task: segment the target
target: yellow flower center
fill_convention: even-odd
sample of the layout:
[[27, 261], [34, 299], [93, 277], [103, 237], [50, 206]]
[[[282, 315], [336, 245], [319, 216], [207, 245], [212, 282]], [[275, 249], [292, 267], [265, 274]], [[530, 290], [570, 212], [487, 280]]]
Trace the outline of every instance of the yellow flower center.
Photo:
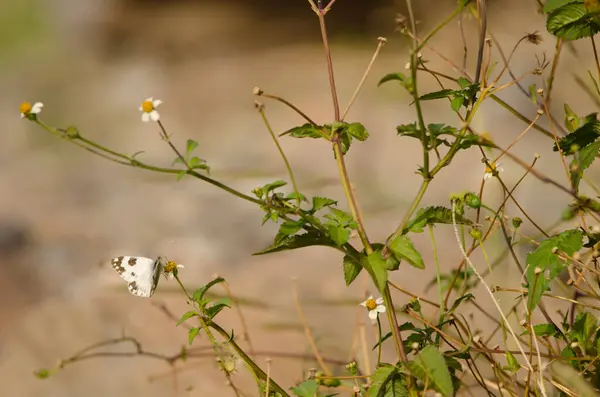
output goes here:
[[177, 264], [173, 261], [171, 260], [170, 262], [169, 260], [165, 266], [164, 271], [168, 273], [172, 273], [177, 267]]
[[373, 299], [368, 299], [365, 304], [366, 307], [369, 311], [374, 310], [377, 306], [377, 304], [375, 300]]
[[20, 113], [25, 114], [29, 114], [32, 109], [32, 105], [28, 102], [24, 102], [19, 106]]
[[153, 111], [154, 109], [153, 103], [150, 101], [143, 101], [141, 105], [143, 111], [147, 113], [149, 113]]
[[496, 169], [497, 165], [494, 163], [490, 163], [488, 167], [488, 165], [486, 165], [485, 172], [488, 173], [493, 173]]

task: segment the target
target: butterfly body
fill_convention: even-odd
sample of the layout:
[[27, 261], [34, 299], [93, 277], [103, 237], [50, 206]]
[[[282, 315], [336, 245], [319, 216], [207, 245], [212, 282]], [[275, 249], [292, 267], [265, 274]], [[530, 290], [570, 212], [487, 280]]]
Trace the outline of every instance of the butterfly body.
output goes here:
[[165, 257], [160, 257], [153, 259], [144, 257], [128, 256], [120, 256], [112, 259], [111, 264], [113, 268], [128, 284], [129, 291], [134, 295], [140, 297], [151, 297], [156, 289], [160, 276], [163, 271], [166, 261]]

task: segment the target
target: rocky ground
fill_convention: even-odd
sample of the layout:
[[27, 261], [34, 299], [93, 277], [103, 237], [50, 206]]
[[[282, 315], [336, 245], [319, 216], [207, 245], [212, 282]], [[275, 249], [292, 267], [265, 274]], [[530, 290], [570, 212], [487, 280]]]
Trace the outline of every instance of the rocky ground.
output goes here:
[[[286, 178], [285, 168], [253, 104], [253, 86], [287, 98], [320, 122], [331, 122], [332, 114], [322, 47], [316, 42], [294, 42], [288, 45], [255, 46], [243, 52], [244, 40], [251, 41], [251, 29], [261, 22], [252, 14], [205, 10], [200, 28], [182, 11], [138, 18], [126, 51], [115, 55], [99, 50], [99, 31], [86, 26], [59, 1], [56, 8], [36, 10], [47, 23], [42, 34], [29, 38], [0, 65], [2, 138], [0, 149], [0, 299], [0, 383], [6, 396], [186, 395], [233, 395], [211, 359], [187, 363], [174, 384], [171, 376], [148, 378], [169, 372], [167, 364], [141, 358], [91, 360], [75, 365], [44, 382], [36, 380], [31, 373], [100, 340], [127, 335], [137, 337], [146, 349], [164, 354], [176, 353], [186, 341], [186, 333], [147, 300], [133, 298], [107, 263], [113, 255], [166, 255], [187, 266], [180, 274], [189, 286], [199, 286], [218, 274], [228, 279], [234, 294], [256, 303], [242, 306], [254, 347], [259, 351], [309, 352], [290, 290], [291, 280], [295, 276], [305, 312], [325, 355], [345, 360], [351, 350], [357, 303], [364, 298], [366, 284], [359, 280], [351, 289], [344, 286], [340, 256], [321, 247], [267, 256], [249, 256], [268, 245], [276, 230], [271, 225], [260, 226], [261, 214], [257, 207], [188, 177], [178, 183], [173, 177], [117, 166], [51, 137], [43, 130], [18, 118], [18, 102], [44, 100], [43, 121], [56, 126], [76, 125], [84, 136], [129, 154], [144, 149], [143, 160], [168, 166], [174, 156], [160, 139], [155, 125], [140, 122], [139, 102], [150, 95], [163, 99], [160, 115], [176, 143], [182, 145], [188, 137], [200, 141], [199, 153], [212, 166], [212, 176], [245, 192], [270, 181]], [[346, 104], [372, 55], [379, 34], [389, 39], [348, 119], [362, 122], [371, 132], [370, 140], [353, 148], [346, 158], [373, 242], [384, 239], [398, 224], [421, 180], [414, 172], [420, 159], [419, 142], [396, 138], [395, 126], [415, 120], [408, 96], [392, 83], [377, 89], [376, 83], [385, 73], [402, 70], [408, 58], [402, 39], [388, 30], [357, 41], [339, 37], [332, 44], [341, 102]], [[304, 194], [336, 197], [346, 207], [329, 146], [314, 140], [281, 140]], [[435, 180], [423, 204], [446, 204], [449, 193], [478, 189], [483, 172], [479, 153], [463, 154]], [[490, 23], [506, 52], [526, 32], [545, 29], [533, 6], [514, 1], [510, 7], [497, 9]], [[548, 226], [568, 199], [553, 189], [532, 180], [515, 193], [532, 216]], [[500, 145], [508, 145], [526, 126], [495, 105], [484, 106], [474, 125], [479, 131], [487, 130]], [[540, 152], [540, 169], [560, 176], [561, 166], [547, 139], [531, 132], [514, 150], [527, 161]], [[428, 274], [403, 266], [393, 279], [418, 294], [433, 275], [428, 236], [418, 236], [415, 243], [424, 251]], [[301, 378], [312, 363], [273, 357], [273, 375], [285, 385]], [[517, 76], [535, 66], [534, 53], [553, 52], [553, 39], [545, 34], [541, 46], [524, 48], [515, 55], [514, 67]], [[278, 103], [265, 102], [272, 128], [281, 132], [304, 121]], [[185, 312], [186, 304], [173, 283], [162, 282], [152, 301], [165, 303], [176, 315]], [[569, 77], [557, 84], [554, 101], [559, 120], [563, 100], [580, 109], [591, 108], [584, 97], [571, 91]], [[437, 228], [444, 269], [450, 269], [461, 258], [449, 228]], [[431, 43], [459, 63], [462, 59], [457, 24]], [[442, 100], [426, 104], [427, 121], [457, 123]], [[515, 89], [502, 96], [532, 118], [537, 108]], [[507, 182], [516, 183], [522, 172], [516, 165], [505, 164]], [[432, 68], [450, 70], [432, 51], [424, 50]], [[427, 31], [451, 9], [440, 8], [440, 16], [424, 19], [420, 29]], [[234, 311], [222, 315], [225, 328], [240, 328]], [[493, 201], [501, 190], [492, 182], [486, 195]], [[423, 93], [437, 89], [433, 81], [423, 79]], [[195, 51], [185, 53], [186, 37], [193, 37]], [[559, 68], [565, 72], [578, 61], [566, 59]], [[227, 36], [230, 17], [235, 19], [235, 35]], [[517, 276], [513, 267], [507, 263], [506, 279]], [[247, 375], [239, 374], [240, 386], [250, 385]], [[277, 34], [278, 23], [260, 26]], [[170, 59], [173, 50], [187, 56]], [[398, 294], [397, 303], [404, 304], [407, 298]], [[502, 22], [509, 16], [513, 22], [510, 26]]]

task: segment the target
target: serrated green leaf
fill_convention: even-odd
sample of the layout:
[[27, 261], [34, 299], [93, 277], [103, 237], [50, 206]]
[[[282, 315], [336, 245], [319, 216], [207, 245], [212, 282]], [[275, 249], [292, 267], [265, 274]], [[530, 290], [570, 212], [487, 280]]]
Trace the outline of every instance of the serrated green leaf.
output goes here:
[[562, 138], [558, 141], [558, 145], [554, 143], [553, 150], [556, 151], [561, 150], [567, 155], [572, 154], [582, 149], [596, 140], [600, 135], [600, 122], [596, 121], [586, 123], [573, 132]]
[[335, 205], [337, 205], [337, 201], [328, 198], [315, 196], [317, 197], [312, 197], [312, 211], [317, 211], [323, 208]]
[[390, 250], [398, 261], [405, 260], [412, 266], [420, 269], [424, 269], [425, 267], [421, 254], [415, 249], [413, 244], [409, 237], [405, 235], [401, 235], [392, 240], [389, 244], [389, 248]]
[[328, 236], [337, 244], [335, 245], [341, 246], [348, 242], [350, 238], [351, 234], [350, 230], [342, 226], [331, 224], [326, 225]]
[[290, 388], [294, 394], [299, 397], [316, 397], [318, 390], [318, 384], [316, 380], [312, 379], [311, 380], [307, 380], [295, 387]]
[[583, 1], [579, 2], [575, 2], [564, 5], [550, 12], [546, 21], [546, 27], [549, 33], [568, 41], [577, 40], [586, 37], [591, 37], [600, 31], [600, 26], [595, 22], [590, 14], [586, 10]]
[[[452, 212], [449, 208], [438, 206], [433, 206], [420, 209], [414, 218], [407, 225], [403, 231], [403, 235], [410, 231], [420, 233], [426, 225], [443, 224], [452, 224]], [[471, 225], [473, 222], [460, 215], [456, 214], [456, 224]]]
[[412, 374], [423, 382], [428, 384], [444, 396], [451, 396], [453, 392], [452, 380], [444, 357], [435, 346], [429, 345], [420, 351], [415, 359], [406, 363]]
[[[561, 335], [561, 332], [556, 325], [552, 324], [538, 324], [533, 326], [533, 331], [535, 336], [542, 337], [555, 337]], [[520, 335], [525, 335], [529, 334], [529, 328], [528, 328]]]
[[251, 254], [254, 255], [260, 255], [289, 250], [312, 246], [322, 246], [337, 247], [336, 243], [326, 236], [321, 235], [319, 232], [311, 231], [306, 233], [298, 235], [288, 236], [275, 243], [261, 251]]
[[198, 334], [200, 330], [200, 328], [196, 327], [194, 327], [190, 329], [188, 335], [188, 341], [191, 346], [193, 342], [193, 341]]
[[305, 223], [306, 222], [302, 219], [295, 221], [286, 221], [282, 224], [281, 225], [279, 229], [279, 234], [284, 235], [293, 235], [295, 234], [302, 229]]
[[[531, 312], [540, 301], [542, 294], [546, 292], [550, 282], [566, 267], [562, 259], [556, 254], [552, 252], [555, 248], [564, 253], [570, 256], [581, 249], [583, 242], [583, 235], [581, 230], [573, 229], [551, 237], [541, 242], [537, 249], [527, 255], [527, 264], [526, 277], [528, 285], [528, 307]], [[542, 271], [536, 275], [536, 268], [538, 268]]]
[[343, 226], [347, 226], [352, 227], [355, 225], [355, 221], [352, 215], [348, 212], [335, 208], [330, 208], [330, 214], [325, 215], [324, 217], [331, 220], [335, 221], [338, 225]]
[[398, 373], [397, 368], [388, 364], [383, 364], [379, 368], [378, 367], [371, 377], [371, 385], [368, 390], [368, 397], [383, 397], [385, 392], [385, 385]]
[[388, 277], [387, 264], [380, 251], [376, 251], [367, 256], [367, 260], [368, 264], [376, 283], [376, 285], [381, 293], [383, 294], [387, 284]]
[[363, 268], [360, 262], [353, 257], [346, 254], [343, 259], [344, 278], [347, 286], [349, 286], [356, 278], [359, 275]]
[[266, 194], [286, 185], [288, 183], [282, 180], [279, 180], [271, 183], [265, 184], [262, 188], [263, 191], [265, 195]]
[[420, 133], [420, 132], [417, 127], [416, 122], [413, 122], [413, 123], [401, 125], [397, 126], [396, 128], [398, 135], [406, 135], [408, 136], [419, 137]]
[[349, 134], [356, 139], [360, 141], [364, 141], [369, 137], [369, 133], [362, 123], [354, 122], [348, 124], [344, 126], [344, 132], [348, 133]]
[[586, 146], [577, 153], [575, 154], [574, 158], [569, 167], [572, 186], [576, 193], [580, 192], [579, 191], [579, 184], [583, 176], [584, 171], [592, 165], [600, 151], [600, 140], [593, 143]]
[[587, 312], [585, 312], [577, 315], [571, 330], [568, 334], [568, 338], [570, 342], [577, 342], [580, 347], [585, 351], [592, 346], [591, 342], [597, 325], [597, 319]]
[[190, 318], [194, 316], [199, 315], [194, 311], [189, 311], [182, 315], [182, 316], [175, 326], [177, 326], [181, 324]]

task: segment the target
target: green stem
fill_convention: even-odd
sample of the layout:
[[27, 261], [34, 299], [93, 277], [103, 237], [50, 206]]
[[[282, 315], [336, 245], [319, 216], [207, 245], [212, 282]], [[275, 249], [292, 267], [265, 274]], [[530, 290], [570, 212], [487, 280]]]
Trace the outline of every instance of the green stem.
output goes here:
[[412, 7], [412, 0], [406, 0], [407, 7], [411, 24], [412, 35], [413, 39], [410, 64], [412, 81], [411, 90], [416, 111], [419, 128], [421, 135], [421, 141], [423, 149], [423, 163], [422, 174], [424, 179], [426, 180], [430, 179], [429, 168], [429, 141], [425, 124], [418, 91], [417, 79], [418, 57], [418, 48], [419, 48], [416, 29], [416, 22]]
[[378, 314], [377, 319], [378, 331], [379, 339], [378, 350], [377, 363], [377, 367], [378, 369], [381, 364], [382, 344], [382, 331], [381, 322]]
[[[429, 225], [429, 229], [432, 246], [433, 253], [433, 257], [436, 270], [436, 275], [437, 289], [440, 308], [439, 323], [442, 324], [444, 320], [446, 310], [443, 291], [441, 281], [441, 272], [439, 264], [439, 259], [435, 239], [434, 230], [432, 225]], [[437, 335], [436, 345], [439, 345], [440, 335], [438, 332]]]
[[[227, 341], [245, 363], [250, 367], [257, 377], [265, 382], [267, 381], [267, 374], [244, 352], [237, 344], [234, 340], [233, 336], [230, 336], [226, 331], [213, 321], [209, 321], [207, 325], [214, 329]], [[279, 385], [271, 378], [269, 378], [270, 387], [274, 390], [281, 394], [282, 397], [290, 397], [288, 393]]]

